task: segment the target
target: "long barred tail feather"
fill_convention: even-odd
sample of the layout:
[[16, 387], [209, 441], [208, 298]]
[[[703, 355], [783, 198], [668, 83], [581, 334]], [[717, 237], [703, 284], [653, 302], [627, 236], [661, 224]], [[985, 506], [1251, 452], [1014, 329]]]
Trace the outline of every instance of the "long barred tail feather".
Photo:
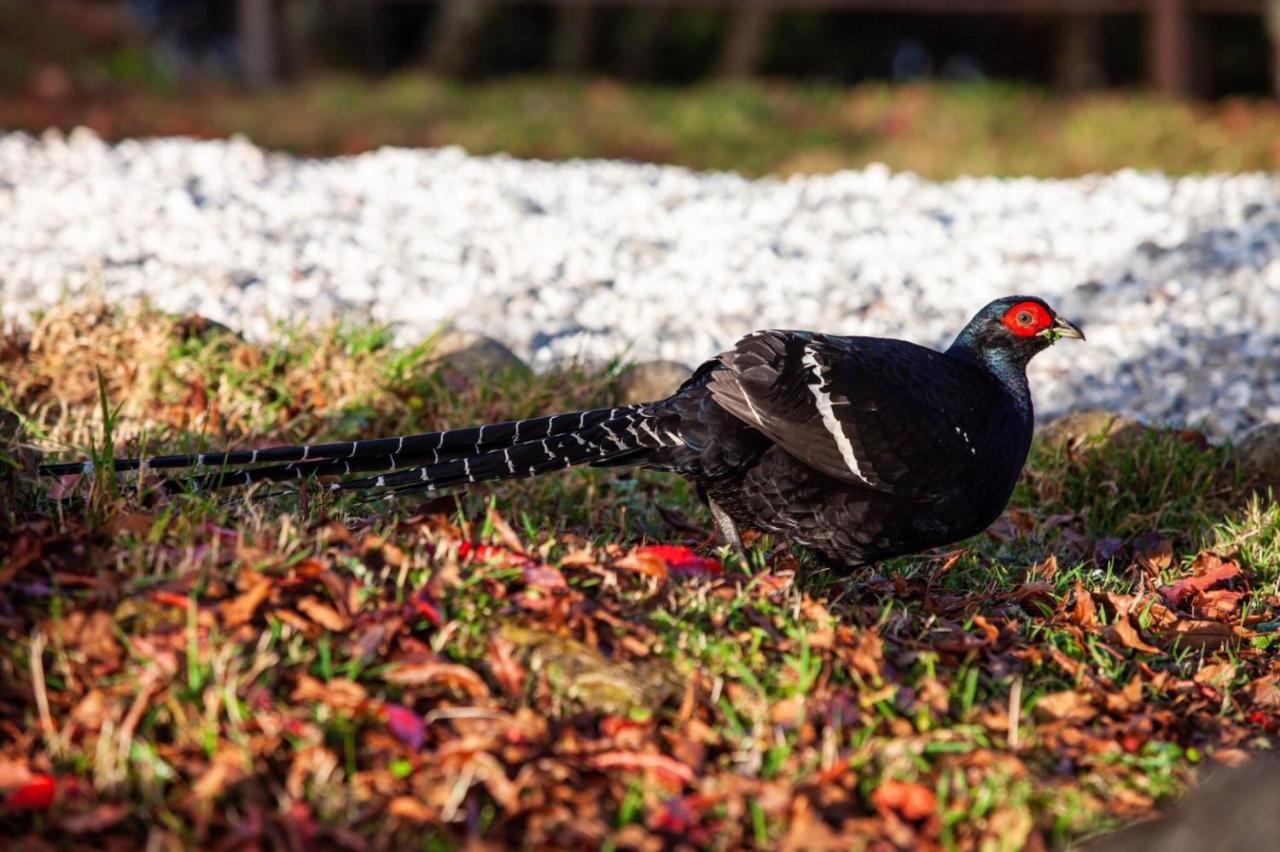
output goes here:
[[[164, 456], [146, 460], [145, 468], [174, 468], [217, 465], [224, 467], [263, 461], [276, 462], [265, 466], [173, 477], [162, 483], [168, 491], [207, 491], [223, 487], [380, 471], [379, 475], [350, 478], [328, 484], [331, 491], [377, 490], [389, 495], [430, 492], [481, 482], [531, 476], [581, 464], [603, 465], [628, 463], [661, 448], [678, 446], [682, 439], [668, 428], [658, 429], [654, 412], [645, 405], [593, 410], [417, 435], [356, 442], [180, 456]], [[53, 474], [84, 471], [81, 465], [48, 465], [42, 472]], [[137, 459], [117, 460], [116, 470], [134, 470], [145, 466]]]
[[[433, 454], [436, 459], [458, 457], [580, 430], [600, 423], [629, 409], [603, 408], [457, 429], [369, 440], [308, 445], [295, 445], [249, 450], [117, 459], [113, 461], [113, 468], [117, 473], [144, 469], [170, 469], [202, 466], [223, 468], [257, 464], [290, 465], [313, 462], [408, 456], [422, 458]], [[92, 461], [42, 465], [40, 471], [41, 475], [55, 476], [92, 472]], [[226, 484], [244, 484], [231, 477]], [[292, 468], [286, 478], [296, 478]], [[325, 472], [342, 473], [341, 469]]]
[[647, 418], [637, 408], [619, 409], [617, 416], [581, 431], [554, 436], [472, 456], [429, 464], [372, 477], [342, 480], [328, 485], [331, 491], [386, 489], [397, 495], [437, 491], [473, 483], [534, 476], [583, 464], [595, 464], [634, 454], [638, 451], [657, 449], [670, 445], [671, 439], [661, 437], [657, 431], [639, 426]]

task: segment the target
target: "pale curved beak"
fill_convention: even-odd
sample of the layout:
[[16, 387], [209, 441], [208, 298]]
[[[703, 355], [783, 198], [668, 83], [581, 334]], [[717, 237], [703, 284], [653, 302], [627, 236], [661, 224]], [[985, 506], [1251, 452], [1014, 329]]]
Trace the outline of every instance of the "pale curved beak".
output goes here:
[[1061, 317], [1055, 317], [1053, 323], [1049, 328], [1039, 333], [1049, 338], [1051, 342], [1059, 338], [1070, 338], [1082, 340], [1086, 339], [1083, 331], [1077, 326]]

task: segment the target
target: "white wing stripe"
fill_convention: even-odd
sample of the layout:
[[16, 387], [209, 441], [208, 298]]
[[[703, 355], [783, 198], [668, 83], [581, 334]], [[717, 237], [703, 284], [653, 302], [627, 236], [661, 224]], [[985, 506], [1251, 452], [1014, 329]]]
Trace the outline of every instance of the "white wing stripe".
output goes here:
[[822, 366], [811, 344], [805, 348], [802, 360], [816, 378], [816, 383], [807, 383], [814, 398], [817, 409], [822, 418], [824, 426], [834, 439], [846, 466], [854, 477], [868, 485], [874, 487], [870, 480], [862, 473], [851, 443], [845, 434], [839, 421], [835, 415], [831, 397], [823, 388], [826, 382]]

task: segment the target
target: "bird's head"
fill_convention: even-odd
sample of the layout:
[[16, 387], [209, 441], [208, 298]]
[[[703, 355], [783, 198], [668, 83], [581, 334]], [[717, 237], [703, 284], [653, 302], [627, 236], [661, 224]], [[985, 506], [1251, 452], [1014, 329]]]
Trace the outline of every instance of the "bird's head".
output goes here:
[[952, 352], [961, 351], [988, 362], [1012, 364], [1022, 367], [1036, 354], [1062, 338], [1085, 339], [1084, 333], [1075, 325], [1059, 316], [1043, 299], [1031, 296], [1008, 296], [991, 302], [979, 311], [958, 336], [952, 347]]

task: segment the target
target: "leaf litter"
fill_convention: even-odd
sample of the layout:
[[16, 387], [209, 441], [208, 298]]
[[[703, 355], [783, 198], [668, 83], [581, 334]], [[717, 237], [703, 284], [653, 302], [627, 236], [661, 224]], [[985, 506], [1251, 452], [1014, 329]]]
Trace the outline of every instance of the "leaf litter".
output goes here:
[[[1280, 602], [1274, 553], [1257, 542], [1279, 540], [1272, 510], [1256, 505], [1242, 516], [1269, 518], [1250, 532], [1216, 527], [1233, 549], [1171, 527], [1159, 508], [1136, 506], [1100, 519], [1088, 488], [1126, 476], [1136, 485], [1169, 477], [1116, 458], [1033, 459], [1018, 506], [986, 538], [841, 580], [765, 539], [751, 565], [702, 545], [701, 531], [665, 521], [700, 517], [695, 503], [645, 511], [671, 492], [632, 493], [646, 480], [590, 472], [562, 487], [594, 515], [566, 524], [561, 493], [534, 482], [494, 503], [439, 501], [378, 518], [324, 503], [273, 511], [251, 502], [232, 510], [181, 499], [89, 494], [80, 508], [9, 508], [1, 530], [0, 821], [9, 837], [122, 844], [149, 832], [167, 846], [368, 849], [409, 844], [645, 848], [1040, 848], [1071, 843], [1162, 810], [1190, 787], [1200, 765], [1236, 762], [1280, 746], [1280, 668], [1275, 652]], [[48, 434], [72, 440], [93, 422], [92, 394], [73, 392], [38, 353], [30, 363], [0, 363], [29, 411], [65, 392], [72, 405], [43, 421]], [[43, 347], [60, 338], [130, 352], [125, 328], [107, 319], [74, 335], [55, 323], [44, 330]], [[1148, 453], [1175, 465], [1206, 451], [1175, 436], [1151, 435]], [[252, 409], [212, 378], [201, 385], [225, 417], [250, 418]], [[341, 373], [324, 392], [297, 396], [297, 411], [355, 392]], [[394, 386], [379, 393], [432, 400], [431, 388]], [[142, 435], [137, 423], [155, 414], [133, 406], [121, 435]], [[136, 332], [148, 351], [160, 348], [153, 318]], [[497, 419], [480, 396], [459, 417]], [[381, 397], [362, 410], [391, 432]], [[302, 375], [286, 365], [278, 389], [286, 398]], [[547, 390], [530, 390], [530, 408], [548, 408]], [[339, 374], [346, 357], [336, 348], [324, 355]], [[137, 379], [109, 370], [122, 393]], [[256, 371], [268, 358], [229, 359]], [[207, 409], [177, 419], [204, 423]]]

